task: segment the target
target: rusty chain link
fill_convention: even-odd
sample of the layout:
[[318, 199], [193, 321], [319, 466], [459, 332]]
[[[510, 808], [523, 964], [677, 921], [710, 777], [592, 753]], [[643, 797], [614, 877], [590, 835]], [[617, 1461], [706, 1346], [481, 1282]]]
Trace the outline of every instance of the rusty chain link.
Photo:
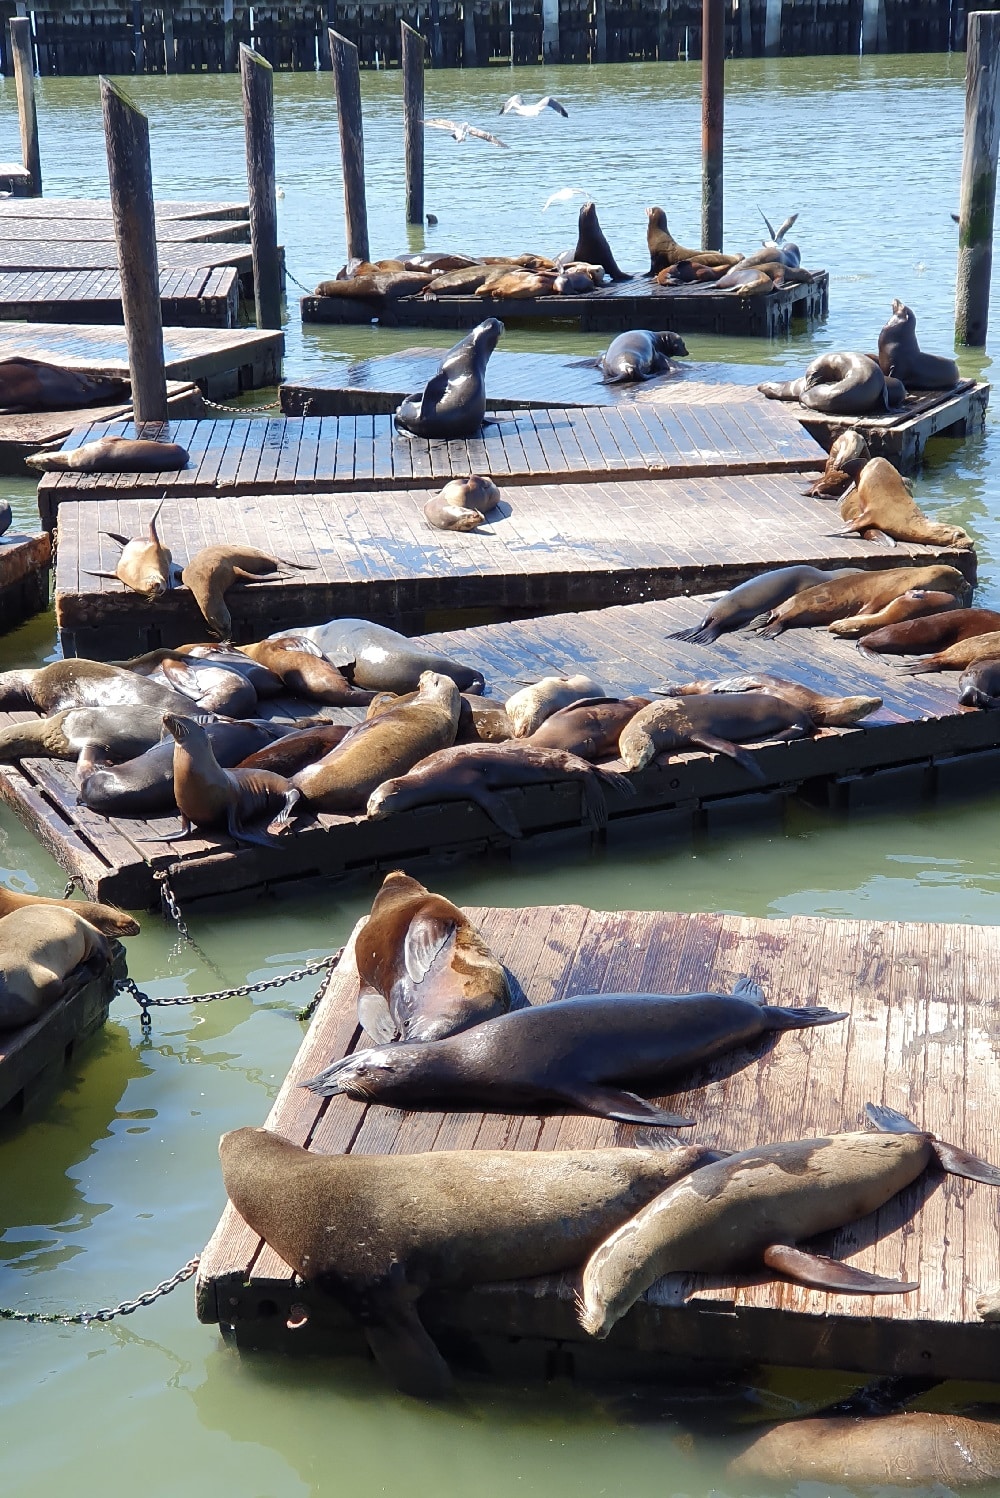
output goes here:
[[222, 404], [203, 395], [204, 404], [212, 409], [233, 414], [253, 413], [263, 413], [278, 408], [280, 404], [280, 397], [267, 404], [254, 406], [247, 405], [237, 406]]
[[160, 1283], [151, 1290], [131, 1300], [124, 1301], [113, 1307], [100, 1309], [94, 1312], [79, 1312], [70, 1314], [31, 1312], [24, 1312], [6, 1307], [0, 1307], [0, 1320], [30, 1323], [42, 1323], [66, 1325], [88, 1325], [94, 1322], [107, 1322], [119, 1316], [130, 1315], [140, 1308], [151, 1305], [191, 1278], [196, 1272], [200, 1262], [200, 1256], [195, 1256], [173, 1275]]

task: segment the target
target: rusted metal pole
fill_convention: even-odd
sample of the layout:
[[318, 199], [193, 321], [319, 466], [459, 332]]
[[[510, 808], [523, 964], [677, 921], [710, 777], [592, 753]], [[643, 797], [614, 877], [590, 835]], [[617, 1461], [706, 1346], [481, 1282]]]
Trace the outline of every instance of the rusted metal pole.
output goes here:
[[702, 57], [702, 140], [703, 162], [702, 185], [702, 249], [721, 250], [723, 229], [723, 164], [725, 57], [725, 22], [726, 0], [703, 0]]
[[281, 274], [277, 229], [272, 69], [268, 61], [242, 43], [239, 50], [245, 132], [256, 320], [258, 328], [281, 328]]
[[107, 77], [100, 78], [110, 185], [111, 208], [116, 238], [122, 302], [128, 349], [131, 389], [135, 424], [166, 421], [168, 415], [154, 209], [150, 160], [148, 120], [122, 91]]
[[975, 11], [968, 15], [965, 125], [959, 213], [959, 246], [956, 285], [955, 329], [958, 343], [979, 347], [985, 346], [988, 323], [998, 148], [1000, 96], [1000, 13]]
[[31, 20], [27, 17], [11, 17], [10, 31], [22, 150], [22, 158], [25, 169], [31, 174], [32, 181], [31, 196], [41, 196], [42, 187], [34, 85], [34, 65], [31, 34]]
[[422, 224], [424, 220], [424, 60], [425, 49], [423, 37], [405, 22], [401, 20], [401, 58], [403, 78], [404, 142], [406, 188], [406, 223]]
[[329, 40], [337, 103], [344, 189], [345, 219], [348, 259], [369, 260], [369, 245], [365, 188], [364, 150], [358, 49], [346, 38], [330, 28]]

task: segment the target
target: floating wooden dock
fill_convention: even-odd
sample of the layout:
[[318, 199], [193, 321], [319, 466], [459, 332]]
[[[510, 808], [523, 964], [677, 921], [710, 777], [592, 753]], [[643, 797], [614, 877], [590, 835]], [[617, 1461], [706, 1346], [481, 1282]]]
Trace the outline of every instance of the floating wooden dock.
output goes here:
[[[0, 272], [0, 320], [20, 319], [32, 321], [123, 324], [120, 278], [117, 270]], [[239, 274], [232, 266], [166, 269], [160, 272], [161, 317], [166, 326], [234, 328], [239, 321]]]
[[[33, 179], [31, 173], [20, 164], [10, 163], [0, 163], [0, 192], [9, 193], [14, 198], [24, 199], [31, 196], [33, 188]], [[18, 207], [23, 208], [24, 204], [19, 202]]]
[[871, 455], [888, 458], [901, 472], [910, 473], [919, 468], [928, 439], [938, 436], [960, 437], [983, 431], [991, 387], [988, 382], [965, 380], [949, 391], [910, 393], [898, 411], [863, 417], [821, 415], [795, 402], [781, 402], [828, 450], [843, 430], [854, 429], [866, 439]]
[[32, 615], [49, 607], [49, 580], [51, 561], [51, 537], [46, 533], [31, 535], [8, 531], [0, 539], [0, 630], [10, 629]]
[[[4, 236], [21, 243], [37, 241], [47, 244], [65, 244], [99, 242], [115, 243], [114, 223], [109, 210], [105, 217], [83, 216], [71, 211], [63, 217], [52, 216], [36, 217], [32, 215], [30, 204], [25, 204], [21, 216], [6, 215], [1, 222]], [[157, 245], [185, 243], [194, 244], [249, 243], [249, 221], [202, 219], [169, 220], [157, 222]]]
[[[114, 241], [63, 242], [27, 241], [4, 237], [4, 223], [0, 219], [0, 271], [43, 272], [117, 271], [117, 249]], [[160, 271], [232, 266], [239, 274], [240, 296], [249, 299], [253, 298], [253, 272], [251, 246], [240, 243], [217, 243], [161, 242], [158, 246], [158, 264]], [[284, 251], [279, 247], [282, 288], [285, 284]]]
[[[125, 401], [112, 405], [84, 407], [76, 410], [39, 413], [0, 414], [0, 475], [27, 475], [30, 471], [25, 467], [24, 459], [44, 446], [62, 442], [80, 421], [104, 421], [131, 416], [131, 402]], [[168, 409], [173, 419], [195, 419], [205, 414], [205, 405], [200, 390], [192, 382], [167, 380]]]
[[[656, 1100], [697, 1120], [682, 1138], [728, 1150], [861, 1129], [866, 1101], [892, 1106], [949, 1142], [996, 1162], [1000, 1157], [995, 1095], [996, 968], [1000, 960], [1000, 930], [993, 927], [815, 919], [761, 920], [728, 915], [590, 911], [575, 905], [526, 909], [472, 909], [468, 913], [533, 1005], [592, 991], [729, 991], [739, 975], [751, 974], [775, 1005], [825, 1004], [850, 1015], [846, 1022], [781, 1037], [768, 1051], [755, 1046], [698, 1069], [693, 1087]], [[881, 1276], [920, 1282], [914, 1293], [880, 1298], [814, 1291], [763, 1275], [741, 1277], [673, 1274], [657, 1280], [602, 1342], [587, 1336], [574, 1315], [578, 1273], [427, 1295], [420, 1302], [421, 1317], [453, 1365], [498, 1375], [651, 1378], [767, 1364], [947, 1379], [994, 1379], [996, 1332], [977, 1317], [975, 1297], [997, 1283], [995, 1188], [937, 1174], [926, 1176], [875, 1213], [818, 1240], [817, 1250]], [[366, 1044], [357, 1024], [358, 979], [351, 941], [265, 1124], [319, 1154], [400, 1154], [455, 1149], [553, 1150], [630, 1144], [637, 1129], [594, 1117], [403, 1111], [341, 1097], [320, 1099], [297, 1085], [332, 1061]], [[202, 1257], [197, 1284], [197, 1314], [241, 1348], [340, 1354], [364, 1350], [360, 1331], [334, 1298], [296, 1280], [288, 1266], [228, 1206]]]
[[51, 1093], [65, 1070], [76, 1058], [85, 1044], [105, 1024], [110, 1004], [115, 995], [115, 981], [126, 974], [125, 953], [121, 943], [113, 941], [111, 964], [95, 959], [81, 966], [71, 977], [67, 994], [32, 1024], [16, 1030], [0, 1032], [0, 1123], [7, 1122], [30, 1110]]
[[[190, 467], [172, 474], [124, 475], [62, 473], [45, 475], [39, 487], [39, 507], [48, 526], [62, 500], [114, 497], [124, 489], [174, 498], [232, 493], [244, 495], [327, 493], [360, 489], [438, 488], [452, 477], [489, 472], [499, 485], [579, 482], [657, 477], [708, 477], [725, 473], [804, 472], [822, 467], [824, 459], [820, 447], [786, 413], [753, 406], [730, 411], [719, 407], [615, 410], [602, 408], [489, 413], [479, 437], [446, 441], [415, 438], [395, 430], [390, 416], [219, 420], [177, 425], [173, 438], [190, 452]], [[72, 447], [99, 435], [132, 433], [129, 422], [79, 428], [67, 441]]]
[[[7, 219], [19, 219], [29, 216], [34, 219], [109, 219], [111, 214], [109, 198], [58, 198], [46, 196], [33, 199], [30, 204], [16, 203], [9, 200], [0, 200], [0, 226]], [[157, 222], [214, 219], [246, 221], [250, 218], [248, 202], [210, 201], [202, 202], [158, 199], [154, 205]], [[6, 171], [6, 167], [0, 166], [0, 176]]]
[[[764, 779], [758, 784], [732, 759], [698, 751], [636, 775], [634, 798], [610, 790], [608, 839], [687, 836], [707, 819], [775, 811], [795, 789], [844, 807], [921, 800], [937, 793], [977, 791], [994, 786], [1000, 763], [1000, 715], [958, 708], [954, 675], [905, 677], [894, 660], [864, 660], [848, 642], [820, 630], [791, 630], [775, 641], [738, 633], [705, 647], [667, 638], [702, 617], [706, 601], [692, 597], [478, 627], [423, 637], [458, 660], [483, 669], [491, 696], [502, 701], [525, 682], [556, 672], [584, 671], [616, 695], [636, 694], [669, 682], [761, 669], [792, 678], [824, 693], [878, 695], [885, 705], [860, 728], [756, 749]], [[273, 889], [308, 878], [334, 878], [396, 867], [400, 862], [512, 848], [510, 840], [472, 803], [447, 803], [376, 821], [323, 814], [296, 822], [298, 830], [274, 848], [235, 844], [224, 836], [153, 842], [150, 837], [178, 835], [177, 817], [143, 820], [100, 817], [79, 806], [72, 764], [28, 759], [20, 767], [0, 766], [0, 796], [69, 873], [79, 874], [88, 896], [136, 909], [160, 904], [156, 872], [166, 873], [181, 902]], [[595, 839], [576, 784], [564, 782], [505, 793], [525, 836], [514, 846], [529, 852], [553, 845], [588, 850]], [[327, 709], [334, 720], [357, 721], [361, 709]], [[288, 711], [281, 698], [267, 704], [268, 712]], [[314, 705], [300, 703], [291, 711], [310, 713]]]
[[[427, 490], [251, 497], [168, 498], [160, 510], [159, 533], [179, 564], [203, 547], [238, 541], [301, 563], [313, 570], [232, 590], [228, 597], [237, 642], [337, 617], [364, 617], [413, 633], [434, 627], [439, 615], [456, 624], [557, 612], [727, 589], [768, 568], [803, 563], [824, 566], [924, 565], [941, 560], [967, 569], [975, 565], [974, 553], [903, 544], [890, 551], [856, 537], [836, 537], [836, 507], [802, 495], [801, 475], [770, 475], [504, 487], [502, 504], [481, 531], [444, 533], [430, 527], [421, 513]], [[188, 589], [180, 587], [152, 604], [100, 572], [114, 573], [120, 551], [108, 534], [142, 535], [157, 499], [137, 500], [131, 476], [118, 498], [60, 505], [56, 616], [63, 653], [110, 660], [203, 638], [206, 626]]]
[[520, 300], [443, 296], [433, 300], [412, 296], [392, 301], [310, 296], [301, 298], [302, 322], [368, 324], [375, 320], [383, 327], [470, 328], [491, 314], [508, 323], [576, 322], [581, 332], [618, 331], [638, 327], [653, 329], [773, 338], [789, 333], [794, 319], [812, 324], [828, 315], [829, 278], [826, 271], [817, 271], [813, 282], [780, 288], [765, 296], [739, 297], [729, 292], [663, 288], [644, 275], [578, 296], [549, 296]]

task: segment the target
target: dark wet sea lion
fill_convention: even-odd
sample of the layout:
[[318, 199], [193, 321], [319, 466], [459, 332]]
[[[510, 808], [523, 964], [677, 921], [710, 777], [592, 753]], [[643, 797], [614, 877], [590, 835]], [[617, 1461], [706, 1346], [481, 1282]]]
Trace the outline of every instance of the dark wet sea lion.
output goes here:
[[958, 699], [960, 704], [990, 710], [1000, 709], [1000, 658], [986, 658], [976, 662], [968, 668], [959, 679], [958, 688]]
[[13, 519], [12, 508], [8, 500], [0, 500], [0, 536], [4, 535], [10, 528]]
[[670, 1188], [611, 1236], [592, 1256], [584, 1271], [579, 1321], [589, 1333], [602, 1338], [657, 1278], [678, 1271], [718, 1274], [766, 1266], [784, 1277], [815, 1288], [859, 1294], [904, 1293], [918, 1285], [882, 1279], [843, 1263], [796, 1248], [796, 1244], [872, 1213], [913, 1182], [934, 1162], [952, 1174], [1000, 1186], [1000, 1170], [919, 1130], [895, 1110], [867, 1105], [866, 1114], [881, 1132], [863, 1132], [753, 1147], [704, 1168], [691, 1190]]
[[162, 711], [183, 706], [185, 700], [180, 694], [122, 668], [81, 658], [56, 660], [44, 666], [0, 673], [0, 709], [33, 708], [42, 714], [52, 714], [70, 708], [139, 705], [160, 706]]
[[483, 320], [445, 354], [438, 369], [425, 386], [423, 392], [406, 398], [394, 412], [394, 424], [397, 429], [425, 438], [451, 439], [472, 436], [482, 428], [486, 407], [486, 369], [488, 361], [504, 331], [503, 323], [492, 317]]
[[761, 382], [756, 388], [768, 398], [786, 401], [796, 401], [808, 408], [830, 414], [860, 415], [898, 405], [902, 397], [895, 385], [890, 388], [880, 367], [866, 355], [852, 352], [831, 352], [819, 356], [809, 364], [803, 376], [788, 382]]
[[875, 528], [893, 539], [952, 547], [972, 547], [973, 541], [961, 527], [931, 521], [918, 507], [898, 470], [885, 458], [875, 457], [865, 465], [858, 476], [855, 487], [846, 494], [841, 502], [841, 516], [847, 523], [847, 533], [862, 532]]
[[[114, 765], [97, 763], [84, 765], [79, 777], [78, 801], [91, 810], [108, 816], [153, 817], [168, 815], [176, 810], [173, 787], [174, 740], [168, 737], [134, 758]], [[273, 742], [276, 730], [259, 723], [234, 723], [216, 722], [202, 725], [217, 761], [224, 770], [237, 766], [256, 749]]]
[[490, 478], [479, 475], [473, 475], [468, 478], [454, 478], [422, 506], [422, 512], [428, 523], [436, 529], [466, 531], [478, 528], [500, 501], [500, 491]]
[[224, 597], [226, 591], [236, 582], [251, 583], [278, 576], [280, 567], [290, 567], [297, 570], [314, 570], [311, 564], [304, 564], [272, 556], [254, 548], [217, 545], [204, 548], [195, 554], [182, 571], [182, 582], [190, 589], [209, 628], [223, 639], [228, 639], [232, 629], [232, 619]]
[[371, 700], [371, 693], [351, 685], [337, 668], [325, 657], [312, 639], [296, 635], [278, 637], [238, 647], [239, 652], [277, 676], [284, 687], [295, 695], [328, 705], [338, 706], [365, 705]]
[[110, 949], [106, 938], [88, 921], [67, 906], [38, 905], [17, 909], [0, 919], [0, 1032], [32, 1023], [64, 994], [68, 977], [83, 964], [93, 959], [110, 963]]
[[863, 569], [851, 568], [828, 570], [805, 565], [775, 569], [761, 574], [736, 587], [719, 599], [714, 600], [698, 625], [671, 633], [666, 637], [697, 643], [711, 643], [722, 633], [739, 628], [800, 592], [829, 580], [859, 574]]
[[314, 1154], [264, 1129], [244, 1128], [222, 1136], [220, 1153], [227, 1196], [245, 1221], [307, 1282], [341, 1300], [360, 1318], [376, 1360], [397, 1386], [423, 1399], [449, 1392], [450, 1378], [446, 1365], [420, 1322], [416, 1302], [422, 1291], [560, 1272], [580, 1264], [598, 1241], [688, 1170], [716, 1157], [704, 1148], [549, 1151], [480, 1150], [427, 1152], [414, 1155]]
[[505, 972], [475, 927], [456, 906], [399, 870], [388, 873], [354, 945], [361, 987], [358, 1002], [359, 1021], [377, 1045], [401, 1038], [404, 1042], [435, 1041], [508, 1011], [511, 1000]]
[[[500, 743], [514, 738], [513, 726], [503, 704], [466, 693], [461, 696], [459, 719], [455, 743]], [[400, 694], [383, 693], [375, 695], [368, 709], [367, 717], [371, 718], [377, 716], [391, 708], [416, 700], [417, 693]]]
[[641, 770], [655, 760], [692, 748], [723, 753], [739, 763], [757, 779], [765, 778], [758, 764], [747, 752], [736, 747], [741, 741], [782, 740], [809, 736], [817, 726], [809, 713], [786, 698], [761, 691], [662, 698], [639, 711], [623, 729], [619, 743], [621, 758], [630, 771]]
[[126, 913], [106, 904], [84, 900], [72, 900], [19, 893], [0, 884], [0, 918], [26, 906], [44, 905], [68, 908], [87, 921], [103, 934], [120, 938], [138, 934], [140, 930], [139, 923]]
[[335, 666], [352, 668], [353, 681], [358, 686], [376, 691], [387, 690], [402, 693], [416, 690], [422, 672], [430, 671], [449, 676], [462, 691], [481, 691], [485, 679], [480, 671], [454, 661], [386, 627], [363, 620], [347, 618], [332, 620], [323, 625], [312, 626], [295, 633], [312, 641]]
[[241, 673], [191, 655], [186, 661], [165, 661], [158, 674], [168, 686], [187, 697], [205, 713], [217, 713], [239, 718], [251, 716], [256, 712], [258, 705], [257, 694], [251, 682]]
[[607, 383], [644, 380], [672, 368], [670, 355], [687, 355], [687, 348], [680, 336], [671, 332], [659, 332], [637, 329], [618, 335], [597, 362]]
[[568, 706], [574, 702], [602, 697], [606, 694], [597, 682], [582, 674], [567, 677], [547, 676], [517, 691], [506, 700], [505, 708], [516, 737], [523, 738], [535, 732], [545, 719], [560, 708]]
[[859, 637], [894, 624], [917, 618], [953, 611], [963, 607], [962, 602], [951, 594], [920, 589], [911, 589], [891, 601], [877, 612], [857, 615], [844, 619], [832, 621], [828, 626], [828, 631], [841, 637]]
[[631, 697], [624, 699], [594, 698], [558, 710], [545, 719], [526, 741], [534, 746], [561, 750], [591, 761], [617, 756], [620, 733], [639, 710], [650, 703], [651, 699], [646, 697]]
[[857, 430], [849, 429], [839, 435], [830, 448], [824, 472], [803, 492], [809, 496], [831, 499], [840, 498], [855, 482], [858, 474], [869, 460], [870, 454], [866, 441]]
[[741, 260], [741, 256], [719, 252], [688, 249], [680, 245], [673, 237], [669, 230], [665, 213], [661, 206], [647, 209], [647, 244], [650, 255], [649, 275], [654, 276], [681, 261], [688, 261], [693, 265], [729, 268]]
[[185, 469], [189, 462], [189, 453], [178, 444], [145, 439], [116, 436], [106, 436], [68, 451], [38, 453], [24, 459], [25, 465], [39, 471], [106, 472], [114, 473], [147, 472], [172, 472]]
[[[823, 625], [854, 614], [875, 612], [902, 594], [914, 588], [953, 593], [956, 597], [967, 598], [971, 587], [959, 570], [941, 563], [924, 567], [889, 568], [839, 576], [798, 593], [767, 614], [760, 630], [766, 637], [774, 637], [787, 628]], [[941, 615], [942, 620], [952, 616]]]
[[0, 410], [7, 412], [41, 412], [80, 408], [100, 402], [115, 402], [128, 397], [130, 387], [126, 379], [65, 368], [24, 357], [15, 357], [0, 360]]
[[205, 729], [192, 718], [169, 713], [163, 716], [163, 726], [174, 738], [173, 767], [174, 800], [181, 817], [183, 837], [195, 827], [213, 828], [224, 825], [230, 836], [238, 841], [272, 844], [266, 833], [247, 829], [245, 822], [267, 815], [283, 805], [288, 809], [298, 797], [291, 794], [289, 784], [285, 778], [263, 770], [225, 770], [218, 764]]
[[342, 742], [354, 725], [328, 724], [324, 726], [315, 726], [291, 732], [257, 750], [238, 762], [237, 767], [241, 769], [265, 769], [289, 778], [305, 766], [317, 762]]
[[970, 608], [960, 609], [916, 618], [870, 632], [859, 643], [859, 650], [880, 654], [906, 655], [936, 652], [962, 640], [1000, 631], [1000, 612], [986, 609]]
[[616, 262], [612, 251], [599, 222], [595, 202], [588, 200], [580, 208], [578, 222], [578, 236], [572, 260], [601, 266], [611, 279], [618, 282], [630, 279], [630, 275], [622, 271]]
[[981, 660], [992, 660], [1000, 655], [1000, 630], [963, 639], [934, 654], [924, 656], [919, 659], [900, 668], [902, 673], [912, 675], [954, 670], [963, 670]]
[[641, 1084], [646, 1091], [773, 1031], [805, 1028], [841, 1020], [847, 1016], [824, 1008], [781, 1008], [767, 1005], [757, 984], [741, 978], [731, 994], [587, 994], [509, 1012], [431, 1045], [401, 1044], [359, 1051], [338, 1061], [301, 1085], [324, 1097], [341, 1093], [392, 1106], [537, 1111], [541, 1104], [628, 1122], [687, 1128], [693, 1121], [660, 1108], [625, 1088]]
[[779, 696], [803, 711], [817, 727], [844, 727], [853, 725], [882, 706], [882, 698], [866, 696], [839, 697], [821, 694], [797, 682], [763, 672], [751, 672], [744, 674], [671, 686], [664, 694], [670, 697], [683, 697], [707, 693], [722, 694], [761, 692]]
[[576, 755], [532, 745], [516, 738], [506, 743], [483, 743], [462, 745], [433, 753], [404, 775], [384, 781], [372, 792], [367, 805], [367, 817], [375, 820], [420, 806], [458, 800], [472, 801], [509, 837], [519, 839], [523, 834], [512, 809], [496, 792], [505, 789], [569, 779], [580, 783], [584, 807], [591, 823], [599, 828], [607, 824], [607, 807], [602, 787], [610, 786], [629, 796], [636, 793], [627, 776], [598, 768]]
[[878, 358], [880, 367], [886, 375], [895, 377], [910, 389], [921, 390], [951, 389], [961, 379], [957, 363], [952, 358], [925, 353], [920, 350], [916, 336], [916, 319], [913, 311], [897, 298], [892, 304], [892, 315], [879, 334], [878, 345]]

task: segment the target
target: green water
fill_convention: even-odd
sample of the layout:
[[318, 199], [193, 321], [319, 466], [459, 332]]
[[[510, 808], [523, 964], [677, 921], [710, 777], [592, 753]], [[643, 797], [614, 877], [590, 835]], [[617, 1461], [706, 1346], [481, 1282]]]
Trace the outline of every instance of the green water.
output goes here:
[[[5, 1325], [0, 1330], [0, 1467], [6, 1492], [19, 1498], [237, 1495], [247, 1498], [373, 1493], [432, 1498], [703, 1494], [734, 1491], [723, 1472], [724, 1449], [711, 1438], [679, 1439], [690, 1418], [731, 1414], [731, 1404], [692, 1399], [669, 1418], [638, 1424], [617, 1399], [556, 1385], [542, 1390], [465, 1385], [456, 1405], [430, 1411], [388, 1391], [364, 1364], [241, 1360], [196, 1321], [188, 1288], [128, 1320], [88, 1329]], [[204, 1246], [224, 1202], [214, 1146], [223, 1129], [262, 1120], [302, 1036], [292, 1011], [309, 997], [309, 984], [256, 1000], [158, 1012], [148, 1043], [126, 1001], [41, 1118], [0, 1135], [0, 1305], [51, 1310], [108, 1305], [157, 1283]], [[726, 245], [749, 250], [761, 237], [757, 203], [775, 222], [794, 210], [805, 263], [831, 270], [831, 316], [826, 326], [774, 346], [691, 336], [691, 355], [795, 370], [823, 347], [871, 347], [896, 295], [916, 308], [923, 346], [945, 352], [951, 339], [964, 58], [885, 58], [736, 63], [727, 72]], [[726, 834], [566, 861], [448, 865], [434, 882], [454, 899], [500, 906], [569, 900], [599, 907], [987, 922], [1000, 921], [997, 796], [839, 823], [803, 809]], [[441, 220], [425, 237], [430, 247], [555, 251], [575, 240], [575, 204], [540, 209], [559, 186], [587, 188], [621, 264], [642, 268], [646, 205], [664, 204], [678, 239], [698, 238], [700, 115], [698, 68], [679, 65], [429, 74], [427, 112], [489, 126], [507, 94], [552, 92], [567, 104], [570, 119], [503, 120], [510, 153], [429, 133], [427, 205]], [[191, 919], [204, 959], [154, 916], [128, 947], [131, 973], [153, 996], [197, 991], [274, 974], [337, 947], [370, 900], [368, 886]], [[275, 76], [281, 229], [291, 273], [309, 287], [341, 263], [344, 230], [330, 77]], [[176, 198], [241, 197], [245, 191], [238, 79], [139, 79], [134, 91], [150, 114], [156, 192]], [[966, 526], [981, 545], [981, 603], [999, 603], [1000, 515], [996, 428], [983, 439], [937, 445], [916, 486], [923, 508]], [[40, 135], [47, 193], [96, 196], [107, 192], [97, 80], [67, 79], [39, 83]], [[421, 239], [404, 231], [399, 75], [363, 77], [372, 253], [384, 255]], [[293, 303], [285, 373], [295, 377], [415, 342], [448, 344], [449, 336], [300, 326]], [[28, 890], [60, 891], [60, 870], [13, 818], [0, 812], [0, 877]], [[763, 1373], [746, 1417], [836, 1397], [841, 1381]], [[54, 653], [53, 618], [45, 615], [0, 640], [0, 665], [40, 661]], [[596, 353], [600, 338], [510, 331], [504, 347]], [[0, 81], [0, 159], [16, 154], [12, 84]], [[21, 521], [34, 517], [31, 485], [7, 482]], [[963, 373], [988, 371], [990, 359], [963, 352]]]

